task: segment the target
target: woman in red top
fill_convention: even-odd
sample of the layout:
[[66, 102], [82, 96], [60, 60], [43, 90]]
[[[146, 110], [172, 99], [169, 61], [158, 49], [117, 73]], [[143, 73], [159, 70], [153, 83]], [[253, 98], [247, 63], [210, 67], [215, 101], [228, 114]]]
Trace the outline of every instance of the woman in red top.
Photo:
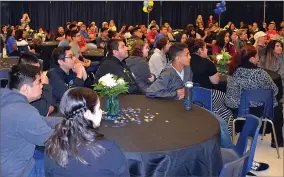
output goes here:
[[88, 34], [90, 41], [95, 41], [96, 40], [96, 36], [95, 27], [92, 23], [89, 27], [88, 32]]
[[215, 24], [216, 22], [213, 17], [213, 15], [210, 15], [208, 19], [208, 26], [211, 24]]
[[212, 51], [213, 55], [220, 54], [222, 49], [223, 50], [226, 52], [230, 52], [228, 53], [233, 57], [236, 52], [235, 48], [233, 44], [233, 43], [230, 42], [230, 32], [228, 31], [220, 31], [218, 35], [217, 34], [216, 45], [213, 46]]
[[275, 29], [275, 23], [271, 22], [270, 23], [268, 27], [268, 28], [267, 32], [266, 30], [267, 38], [268, 41], [272, 39], [277, 35], [277, 31]]

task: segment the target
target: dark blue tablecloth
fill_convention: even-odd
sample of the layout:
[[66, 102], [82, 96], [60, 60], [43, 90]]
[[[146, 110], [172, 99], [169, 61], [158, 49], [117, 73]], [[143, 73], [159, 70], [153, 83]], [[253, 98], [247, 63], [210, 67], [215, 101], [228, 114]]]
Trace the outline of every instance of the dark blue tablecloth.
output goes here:
[[[216, 118], [210, 113], [196, 106], [190, 111], [185, 110], [181, 101], [168, 100], [162, 99], [151, 99], [141, 95], [128, 95], [119, 97], [121, 109], [142, 109], [138, 116], [141, 120], [140, 124], [134, 121], [129, 121], [125, 126], [117, 127], [114, 121], [104, 120], [100, 127], [100, 131], [108, 138], [116, 141], [123, 150], [128, 161], [131, 176], [218, 176], [223, 164], [220, 151], [220, 127]], [[149, 113], [155, 115], [152, 121], [146, 122], [144, 117]], [[105, 109], [106, 99], [104, 98], [101, 102], [102, 109]]]

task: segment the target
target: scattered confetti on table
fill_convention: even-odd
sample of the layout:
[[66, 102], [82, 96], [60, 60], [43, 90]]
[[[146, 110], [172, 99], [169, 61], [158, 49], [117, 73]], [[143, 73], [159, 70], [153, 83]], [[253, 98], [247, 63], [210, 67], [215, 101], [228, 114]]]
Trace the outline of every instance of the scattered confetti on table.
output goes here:
[[[107, 112], [103, 111], [103, 119], [106, 120], [113, 121], [114, 125], [105, 125], [105, 127], [120, 127], [124, 126], [128, 124], [128, 122], [136, 123], [139, 125], [142, 123], [148, 123], [153, 121], [153, 119], [160, 113], [151, 113], [149, 107], [148, 110], [147, 108], [145, 113], [141, 113], [141, 108], [133, 108], [130, 107], [126, 108], [122, 108], [119, 113], [118, 116], [115, 117], [111, 116], [107, 116]], [[140, 118], [141, 116], [141, 120]]]

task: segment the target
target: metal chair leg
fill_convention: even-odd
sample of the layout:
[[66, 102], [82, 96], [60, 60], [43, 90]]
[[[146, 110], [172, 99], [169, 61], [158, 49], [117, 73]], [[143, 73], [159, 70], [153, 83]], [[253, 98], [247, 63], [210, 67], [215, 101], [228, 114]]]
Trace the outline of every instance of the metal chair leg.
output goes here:
[[265, 133], [265, 132], [267, 124], [267, 120], [265, 119], [264, 119], [261, 121], [265, 123], [264, 124], [262, 135], [261, 139], [262, 141]]
[[232, 117], [229, 117], [227, 125], [227, 128], [229, 128], [230, 120], [231, 122]]
[[237, 118], [233, 120], [232, 131], [232, 143], [235, 144], [236, 144], [235, 130], [235, 122], [239, 120], [246, 120], [246, 119], [242, 117], [238, 117], [240, 118]]
[[274, 137], [275, 144], [276, 146], [276, 150], [278, 155], [278, 159], [280, 159], [279, 146], [278, 148], [277, 136], [275, 132], [275, 129], [274, 124], [271, 120], [267, 120], [272, 126]]

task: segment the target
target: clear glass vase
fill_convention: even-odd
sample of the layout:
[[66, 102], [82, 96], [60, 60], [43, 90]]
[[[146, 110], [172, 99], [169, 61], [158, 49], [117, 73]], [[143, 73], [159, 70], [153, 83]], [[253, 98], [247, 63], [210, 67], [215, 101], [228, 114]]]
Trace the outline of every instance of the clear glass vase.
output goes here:
[[106, 108], [107, 108], [107, 115], [110, 116], [118, 116], [119, 112], [119, 101], [118, 96], [108, 96]]
[[227, 70], [226, 65], [227, 64], [219, 64], [219, 72], [223, 74], [227, 73], [226, 72], [226, 68]]

